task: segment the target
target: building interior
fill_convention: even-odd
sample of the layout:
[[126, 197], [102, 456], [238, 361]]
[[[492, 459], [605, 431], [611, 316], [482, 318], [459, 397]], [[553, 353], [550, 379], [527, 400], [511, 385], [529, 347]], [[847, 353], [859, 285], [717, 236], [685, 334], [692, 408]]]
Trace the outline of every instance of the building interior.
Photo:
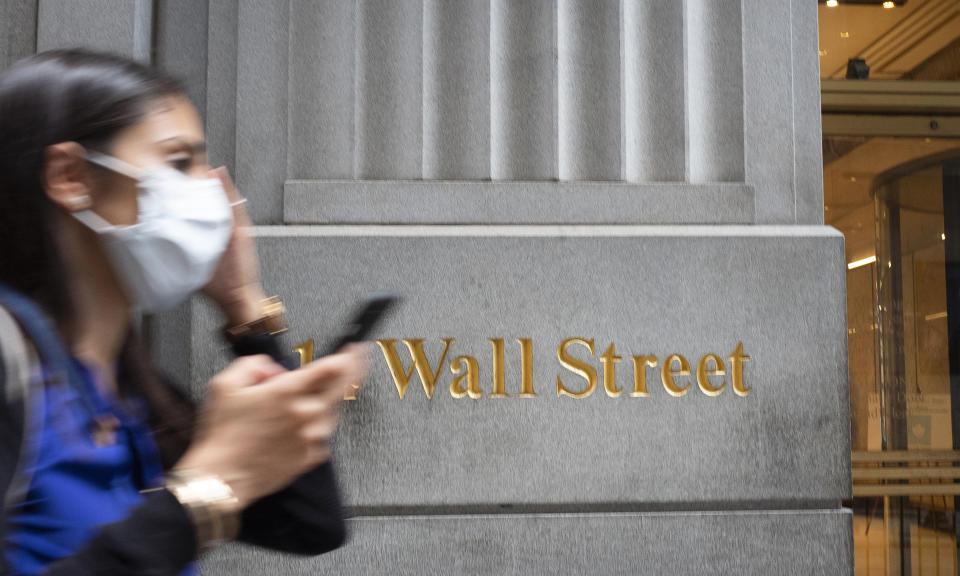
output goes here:
[[844, 233], [847, 267], [847, 299], [852, 447], [855, 571], [857, 575], [958, 574], [957, 498], [960, 494], [959, 452], [960, 361], [960, 251], [960, 19], [960, 0], [821, 1], [819, 7], [819, 49], [822, 86], [824, 221]]

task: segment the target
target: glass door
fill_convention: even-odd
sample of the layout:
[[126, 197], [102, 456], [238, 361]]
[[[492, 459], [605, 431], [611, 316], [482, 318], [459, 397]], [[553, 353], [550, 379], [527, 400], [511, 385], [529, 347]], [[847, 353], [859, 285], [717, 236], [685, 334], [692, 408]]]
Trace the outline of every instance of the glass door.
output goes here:
[[893, 174], [881, 177], [875, 191], [877, 234], [876, 291], [877, 295], [879, 391], [881, 446], [888, 456], [877, 465], [888, 470], [885, 479], [891, 486], [871, 502], [876, 511], [882, 497], [887, 574], [957, 574], [957, 538], [955, 504], [957, 474], [951, 378], [949, 323], [960, 310], [951, 315], [949, 301], [947, 239], [955, 240], [950, 223], [956, 227], [958, 199], [949, 178], [953, 162], [939, 161], [925, 166], [897, 169]]
[[859, 574], [958, 574], [958, 527], [955, 500], [960, 494], [960, 376], [960, 159], [957, 141], [940, 141], [945, 150], [891, 168], [878, 163], [874, 173], [849, 171], [858, 165], [856, 149], [877, 159], [878, 149], [930, 146], [930, 140], [869, 138], [831, 159], [825, 168], [827, 198], [827, 221], [845, 233], [847, 256], [848, 330], [853, 452], [855, 573]]

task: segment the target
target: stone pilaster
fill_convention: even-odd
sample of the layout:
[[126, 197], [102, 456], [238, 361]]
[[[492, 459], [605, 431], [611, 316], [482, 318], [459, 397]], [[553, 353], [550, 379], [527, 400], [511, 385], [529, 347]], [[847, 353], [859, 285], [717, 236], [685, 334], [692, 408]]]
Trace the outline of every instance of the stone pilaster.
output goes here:
[[14, 62], [22, 58], [32, 55], [36, 50], [36, 34], [37, 0], [8, 0], [0, 4], [0, 72]]
[[151, 53], [153, 0], [130, 0], [119, 2], [115, 0], [40, 0], [37, 21], [37, 50], [42, 51], [50, 49], [80, 46], [117, 53], [150, 63]]

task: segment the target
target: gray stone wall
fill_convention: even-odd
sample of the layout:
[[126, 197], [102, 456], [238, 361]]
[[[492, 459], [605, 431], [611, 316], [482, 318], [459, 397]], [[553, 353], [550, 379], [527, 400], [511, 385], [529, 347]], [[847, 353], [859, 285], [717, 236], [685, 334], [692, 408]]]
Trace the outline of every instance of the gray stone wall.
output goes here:
[[284, 224], [285, 185], [289, 181], [369, 180], [576, 181], [610, 180], [637, 183], [741, 183], [756, 192], [755, 223], [822, 224], [822, 185], [820, 158], [815, 6], [801, 0], [689, 0], [684, 3], [542, 0], [524, 3], [478, 0], [452, 8], [445, 3], [414, 0], [345, 2], [296, 0], [219, 2], [189, 2], [185, 0], [11, 0], [3, 4], [0, 51], [4, 66], [36, 49], [83, 45], [152, 60], [180, 75], [208, 120], [214, 159], [232, 168], [241, 187], [251, 190], [251, 211], [259, 224]]
[[[341, 550], [319, 558], [297, 559], [243, 546], [225, 546], [202, 561], [210, 574], [583, 574], [852, 574], [851, 514], [840, 505], [850, 494], [843, 237], [823, 225], [816, 6], [805, 0], [466, 0], [457, 3], [432, 0], [137, 0], [36, 0], [3, 5], [21, 23], [38, 18], [36, 39], [0, 19], [0, 65], [48, 45], [86, 44], [142, 58], [147, 25], [147, 58], [181, 76], [206, 120], [212, 162], [230, 167], [254, 217], [266, 289], [282, 295], [292, 314], [288, 345], [328, 339], [364, 293], [392, 289], [405, 300], [376, 336], [392, 343], [411, 380], [402, 399], [382, 344], [373, 348], [371, 378], [356, 400], [347, 402], [334, 453], [351, 519], [352, 541]], [[199, 299], [151, 321], [157, 359], [201, 396], [206, 380], [229, 361], [214, 335], [222, 320]], [[576, 343], [567, 351], [597, 375], [596, 390], [583, 400], [559, 395], [557, 379], [576, 392], [588, 384], [560, 362], [558, 347], [566, 338], [594, 339], [594, 352]], [[429, 400], [403, 341], [421, 338], [437, 386]], [[698, 361], [710, 352], [725, 362], [726, 375], [697, 380]], [[749, 394], [736, 393], [730, 357], [738, 343], [748, 356], [741, 375]], [[646, 396], [638, 392], [633, 356], [652, 356], [660, 363], [646, 369]], [[497, 355], [489, 339], [504, 339], [504, 398], [496, 397]], [[663, 365], [674, 352], [690, 361], [690, 374], [663, 376]], [[471, 398], [465, 388], [470, 355], [480, 372]], [[536, 398], [518, 396], [527, 362]], [[601, 358], [612, 342], [619, 360]], [[531, 339], [526, 361], [517, 339]], [[444, 362], [442, 338], [453, 338]], [[676, 397], [669, 385], [691, 387]]]
[[33, 54], [36, 50], [36, 36], [37, 4], [36, 0], [6, 0], [0, 4], [0, 72], [14, 62], [22, 58]]
[[[227, 73], [207, 81], [210, 90], [223, 91], [224, 99], [209, 100], [208, 118], [233, 149], [238, 184], [255, 191], [250, 208], [259, 224], [285, 224], [285, 184], [292, 180], [459, 180], [527, 181], [531, 180], [711, 183], [738, 182], [756, 190], [755, 223], [822, 223], [819, 136], [799, 127], [819, 122], [815, 7], [799, 0], [690, 1], [685, 3], [544, 1], [522, 3], [478, 1], [449, 6], [420, 0], [351, 3], [290, 0], [266, 3], [250, 0], [231, 7], [212, 1], [211, 10], [228, 12], [209, 19], [207, 66]], [[189, 43], [170, 45], [167, 57], [184, 61], [178, 52], [196, 52]], [[351, 192], [365, 205], [363, 189]]]
[[149, 63], [152, 38], [152, 0], [39, 0], [37, 23], [37, 51], [79, 46], [123, 54]]

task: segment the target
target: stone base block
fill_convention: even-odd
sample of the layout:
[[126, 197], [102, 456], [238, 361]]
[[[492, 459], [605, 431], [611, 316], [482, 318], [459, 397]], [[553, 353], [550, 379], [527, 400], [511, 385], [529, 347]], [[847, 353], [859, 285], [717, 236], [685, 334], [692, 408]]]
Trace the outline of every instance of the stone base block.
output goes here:
[[[291, 324], [288, 346], [313, 340], [315, 352], [324, 349], [364, 295], [379, 290], [395, 291], [403, 303], [376, 331], [367, 386], [346, 404], [335, 450], [346, 500], [358, 514], [410, 514], [413, 507], [437, 514], [500, 512], [505, 505], [531, 511], [791, 509], [835, 506], [850, 493], [843, 236], [827, 227], [690, 226], [442, 227], [311, 227], [259, 228], [257, 232], [265, 286], [285, 299]], [[192, 361], [194, 382], [202, 384], [229, 361], [216, 335], [223, 319], [201, 306], [193, 316]]]
[[280, 576], [338, 574], [414, 576], [487, 574], [529, 576], [544, 575], [628, 575], [769, 576], [845, 576], [853, 573], [852, 542], [852, 516], [849, 510], [814, 510], [712, 513], [587, 514], [378, 517], [357, 518], [351, 521], [352, 539], [341, 549], [317, 558], [298, 558], [238, 545], [227, 546], [208, 556], [201, 565], [206, 576]]

